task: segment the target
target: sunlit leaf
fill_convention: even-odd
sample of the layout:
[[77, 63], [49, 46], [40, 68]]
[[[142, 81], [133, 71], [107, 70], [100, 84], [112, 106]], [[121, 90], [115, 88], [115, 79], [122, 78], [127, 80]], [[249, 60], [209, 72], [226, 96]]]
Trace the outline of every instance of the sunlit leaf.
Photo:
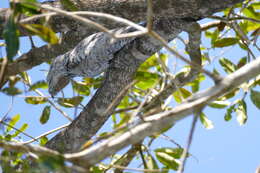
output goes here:
[[40, 138], [40, 145], [43, 146], [48, 142], [48, 138], [45, 136], [44, 136]]
[[159, 169], [159, 167], [156, 161], [153, 157], [153, 156], [149, 154], [150, 155], [148, 155], [145, 157], [146, 161], [146, 165], [144, 165], [145, 167], [143, 168], [152, 170], [155, 169]]
[[84, 97], [80, 96], [74, 96], [76, 97], [68, 98], [60, 98], [59, 97], [58, 102], [61, 106], [69, 108], [78, 106], [82, 101]]
[[47, 98], [45, 97], [31, 96], [25, 98], [26, 103], [33, 104], [33, 105], [42, 104], [47, 102]]
[[159, 148], [155, 149], [155, 152], [162, 152], [167, 154], [176, 159], [180, 159], [182, 155], [183, 151], [183, 149], [181, 148], [172, 148], [166, 147], [164, 148]]
[[72, 81], [72, 86], [74, 91], [81, 95], [85, 95], [88, 96], [90, 95], [90, 89], [88, 85], [84, 83], [80, 82]]
[[7, 126], [6, 131], [8, 132], [12, 130], [12, 127], [14, 127], [16, 123], [20, 120], [20, 114], [16, 114], [18, 115], [13, 116], [10, 121], [9, 124], [9, 126]]
[[20, 75], [23, 80], [28, 83], [31, 84], [31, 80], [30, 77], [27, 72], [23, 71], [25, 72], [21, 72]]
[[173, 94], [174, 98], [177, 103], [181, 103], [183, 99], [182, 98], [181, 92], [178, 90], [176, 90]]
[[42, 80], [41, 81], [37, 81], [37, 82], [31, 85], [29, 90], [31, 91], [32, 90], [39, 89], [37, 88], [47, 89], [48, 87], [48, 83], [47, 85], [46, 81]]
[[14, 17], [15, 16], [11, 15], [10, 16], [8, 19], [3, 31], [3, 37], [5, 41], [6, 45], [6, 49], [7, 57], [9, 60], [12, 60], [13, 58], [17, 53], [19, 49], [19, 40], [18, 36], [19, 36], [17, 28]]
[[36, 34], [37, 35], [45, 41], [51, 44], [57, 44], [59, 40], [54, 31], [51, 29], [43, 25], [37, 24], [22, 24], [23, 27], [27, 29], [27, 30], [33, 34]]
[[21, 90], [15, 87], [8, 87], [3, 89], [2, 88], [2, 92], [3, 92], [8, 95], [11, 96], [13, 96], [21, 94], [23, 92]]
[[233, 97], [237, 94], [239, 93], [239, 88], [237, 88], [235, 89], [230, 92], [229, 92], [223, 96], [218, 99], [219, 100], [223, 101], [229, 99]]
[[193, 93], [197, 92], [199, 90], [200, 84], [201, 82], [205, 80], [205, 76], [204, 75], [200, 73], [195, 80], [189, 83], [188, 85], [191, 86], [192, 90]]
[[40, 122], [41, 124], [45, 124], [49, 119], [51, 110], [51, 107], [49, 106], [45, 106], [40, 117]]
[[26, 124], [23, 124], [21, 128], [19, 128], [19, 132], [17, 129], [15, 132], [12, 136], [13, 138], [17, 136], [22, 132], [23, 132], [28, 128], [28, 124], [24, 123]]
[[157, 65], [158, 65], [158, 61], [156, 56], [154, 55], [150, 57], [139, 67], [140, 72], [141, 71], [147, 71], [149, 68], [154, 67]]
[[213, 46], [218, 37], [220, 32], [219, 31], [217, 28], [216, 30], [213, 31], [215, 32], [207, 31], [205, 32], [205, 36], [211, 39], [211, 45]]
[[248, 7], [243, 9], [242, 12], [244, 15], [250, 18], [252, 18], [259, 19], [260, 17], [260, 16], [259, 12], [256, 12], [252, 6], [250, 6]]
[[207, 118], [207, 116], [203, 113], [201, 113], [200, 116], [200, 120], [203, 125], [206, 129], [210, 129], [214, 128], [213, 122]]
[[251, 93], [250, 96], [251, 100], [258, 109], [260, 109], [260, 92], [258, 91], [254, 91], [256, 90], [251, 89]]
[[233, 45], [238, 43], [239, 41], [239, 39], [234, 37], [228, 37], [220, 39], [219, 39], [214, 42], [213, 46], [216, 47], [221, 47], [219, 48], [224, 47], [225, 47]]
[[235, 111], [237, 114], [237, 121], [238, 121], [240, 125], [244, 125], [246, 123], [247, 119], [247, 108], [246, 104], [244, 100], [239, 100], [237, 104], [238, 106], [235, 110]]
[[225, 71], [225, 72], [230, 73], [234, 72], [236, 69], [235, 63], [234, 65], [230, 60], [229, 60], [225, 58], [221, 58], [219, 61], [220, 65], [222, 66]]
[[93, 140], [89, 140], [85, 142], [81, 147], [81, 149], [85, 149], [91, 146], [94, 142]]
[[178, 148], [158, 148], [160, 149], [156, 149], [155, 152], [156, 158], [164, 165], [168, 168], [170, 169], [177, 170], [179, 166], [179, 160], [182, 154], [183, 150], [184, 149]]
[[230, 105], [230, 102], [228, 101], [214, 101], [210, 103], [209, 106], [213, 108], [222, 109]]
[[151, 88], [153, 88], [158, 81], [159, 77], [159, 75], [155, 73], [140, 71], [138, 71], [136, 75], [136, 78], [139, 82], [135, 85], [138, 87], [144, 90]]
[[17, 1], [11, 1], [10, 4], [11, 8], [15, 11], [16, 14], [20, 13], [24, 14], [28, 16], [31, 16], [35, 14], [40, 14], [40, 12], [41, 12], [39, 7], [37, 7], [37, 1], [35, 0], [21, 0]]
[[249, 5], [250, 6], [251, 6], [256, 10], [260, 10], [260, 2], [259, 1], [255, 1], [255, 2]]
[[175, 92], [173, 94], [174, 98], [177, 103], [180, 103], [185, 99], [192, 95], [192, 93], [184, 88], [180, 88]]
[[10, 88], [14, 87], [17, 82], [21, 80], [22, 79], [18, 76], [10, 76], [8, 80], [9, 84], [9, 87], [12, 87]]

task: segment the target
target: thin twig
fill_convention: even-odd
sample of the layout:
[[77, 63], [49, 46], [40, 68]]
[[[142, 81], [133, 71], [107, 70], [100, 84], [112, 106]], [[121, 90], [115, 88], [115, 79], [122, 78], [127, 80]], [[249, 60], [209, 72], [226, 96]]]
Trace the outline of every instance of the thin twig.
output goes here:
[[152, 31], [148, 34], [150, 35], [156, 39], [170, 52], [176, 56], [183, 61], [187, 63], [197, 70], [204, 73], [213, 79], [216, 83], [221, 80], [221, 77], [219, 76], [217, 76], [213, 73], [212, 73], [205, 69], [201, 68], [201, 66], [196, 63], [190, 61], [180, 54], [174, 49], [170, 47], [166, 41], [167, 40], [165, 40], [155, 32], [153, 31]]
[[19, 131], [17, 132], [21, 133], [26, 136], [34, 140], [38, 140], [36, 139], [32, 136], [22, 131], [11, 125], [8, 125], [10, 124], [3, 122], [5, 121], [0, 120], [0, 123], [15, 130], [15, 131]]
[[153, 25], [153, 1], [152, 0], [148, 0], [147, 3], [147, 30], [148, 34], [152, 29]]
[[45, 136], [47, 136], [55, 132], [65, 128], [69, 126], [71, 124], [69, 123], [67, 124], [66, 124], [56, 128], [44, 133], [39, 136], [34, 138], [34, 139], [24, 142], [21, 143], [23, 144], [28, 144], [33, 142]]
[[191, 127], [189, 134], [188, 141], [187, 139], [187, 144], [184, 150], [183, 151], [181, 158], [181, 163], [179, 164], [178, 173], [183, 173], [185, 166], [186, 162], [190, 147], [192, 142], [195, 129], [198, 118], [201, 112], [202, 111], [197, 111], [199, 112], [194, 112], [194, 115]]

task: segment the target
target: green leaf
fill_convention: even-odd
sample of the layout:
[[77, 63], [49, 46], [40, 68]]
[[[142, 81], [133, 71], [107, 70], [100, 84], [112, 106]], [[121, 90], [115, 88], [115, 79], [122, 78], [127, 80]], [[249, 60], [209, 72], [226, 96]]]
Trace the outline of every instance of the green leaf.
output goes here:
[[45, 136], [44, 136], [40, 138], [40, 145], [43, 146], [48, 142], [48, 138]]
[[35, 105], [40, 104], [46, 103], [47, 102], [47, 98], [45, 97], [34, 96], [30, 96], [25, 98], [26, 103]]
[[247, 61], [247, 57], [245, 56], [246, 57], [242, 57], [239, 61], [237, 65], [237, 69], [238, 69], [244, 66], [245, 64], [246, 66]]
[[17, 2], [18, 1], [14, 2], [10, 2], [11, 9], [12, 8], [15, 12], [15, 14], [17, 14], [21, 13], [27, 16], [31, 16], [35, 14], [40, 14], [41, 12], [40, 8], [38, 7], [37, 6], [37, 1], [35, 0], [20, 0]]
[[246, 123], [247, 119], [247, 108], [246, 104], [244, 100], [239, 100], [237, 104], [238, 106], [235, 110], [237, 114], [237, 120], [239, 123], [239, 125], [244, 125]]
[[153, 88], [158, 81], [159, 77], [159, 75], [155, 73], [148, 72], [142, 71], [138, 71], [136, 74], [136, 79], [140, 81], [135, 85], [138, 87], [144, 90], [146, 90], [150, 88]]
[[254, 91], [256, 90], [251, 89], [251, 92], [250, 96], [251, 100], [255, 106], [259, 109], [260, 109], [260, 92], [258, 91]]
[[2, 89], [2, 93], [3, 91], [6, 95], [13, 96], [21, 94], [23, 92], [21, 90], [15, 87], [9, 87]]
[[17, 53], [19, 49], [19, 40], [18, 36], [19, 36], [17, 28], [13, 14], [12, 16], [11, 14], [4, 28], [3, 33], [3, 37], [5, 41], [6, 45], [7, 58], [10, 60], [14, 59], [13, 58]]
[[200, 116], [200, 120], [203, 125], [206, 129], [210, 129], [214, 128], [213, 122], [207, 118], [207, 116], [203, 113], [201, 113]]
[[17, 82], [21, 80], [22, 79], [18, 76], [10, 76], [8, 81], [9, 83], [9, 87], [13, 88]]
[[40, 119], [41, 124], [43, 124], [47, 123], [48, 119], [49, 120], [51, 108], [50, 106], [45, 106], [45, 107], [42, 112]]
[[235, 107], [236, 105], [235, 104], [233, 105], [228, 108], [226, 113], [224, 117], [225, 121], [230, 121], [232, 118], [232, 113], [235, 112]]
[[214, 101], [210, 103], [209, 106], [213, 108], [222, 109], [230, 105], [230, 102], [228, 101]]
[[177, 103], [180, 103], [185, 99], [192, 95], [192, 93], [184, 88], [180, 88], [175, 92], [173, 94], [174, 98]]
[[27, 72], [21, 72], [20, 75], [23, 80], [28, 83], [31, 84], [31, 80], [30, 77]]
[[74, 96], [76, 97], [68, 98], [60, 98], [59, 97], [58, 102], [61, 106], [69, 108], [78, 106], [82, 101], [84, 97], [80, 96]]
[[43, 80], [39, 81], [37, 81], [37, 82], [31, 85], [29, 90], [31, 91], [39, 88], [46, 89], [48, 88], [48, 84]]
[[182, 98], [181, 92], [178, 90], [176, 90], [173, 94], [174, 98], [177, 103], [181, 103], [183, 99]]
[[60, 1], [62, 5], [66, 10], [73, 11], [78, 11], [78, 8], [76, 7], [72, 1], [68, 0], [60, 0]]
[[253, 3], [249, 6], [251, 6], [256, 10], [260, 10], [260, 2], [257, 2], [257, 1]]
[[260, 17], [260, 16], [259, 12], [256, 12], [252, 6], [250, 6], [248, 7], [243, 9], [242, 12], [244, 15], [250, 18], [252, 18], [259, 19]]
[[152, 170], [155, 169], [159, 169], [159, 167], [156, 161], [153, 157], [153, 156], [149, 154], [150, 155], [148, 155], [145, 157], [146, 161], [146, 165], [144, 165], [145, 167], [143, 168]]
[[131, 116], [127, 113], [123, 112], [125, 113], [120, 113], [121, 120], [120, 121], [120, 122], [114, 125], [114, 128], [117, 128], [127, 123], [127, 121], [128, 123], [131, 118]]
[[74, 91], [81, 95], [84, 95], [89, 96], [90, 94], [90, 89], [86, 83], [79, 82], [73, 81], [72, 82], [72, 86]]
[[218, 47], [222, 48], [220, 47], [225, 47], [233, 45], [238, 43], [239, 41], [239, 39], [234, 37], [228, 37], [220, 39], [219, 39], [214, 42], [213, 45], [214, 47]]
[[43, 25], [37, 24], [22, 24], [23, 27], [27, 29], [27, 30], [33, 34], [36, 34], [37, 35], [45, 41], [51, 44], [56, 44], [60, 41], [59, 40], [54, 31], [51, 29]]
[[225, 58], [221, 58], [219, 61], [220, 65], [222, 66], [225, 71], [225, 72], [230, 73], [234, 72], [235, 70], [236, 72], [236, 68], [235, 64], [234, 64], [229, 60]]
[[28, 124], [24, 123], [26, 124], [23, 124], [21, 128], [20, 127], [19, 131], [14, 131], [16, 132], [12, 135], [12, 139], [13, 138], [17, 136], [22, 132], [23, 132], [28, 128]]
[[192, 90], [192, 93], [194, 93], [198, 91], [200, 87], [200, 83], [205, 80], [205, 76], [204, 75], [200, 73], [194, 81], [189, 83], [188, 85], [191, 86]]
[[9, 124], [9, 125], [6, 130], [8, 132], [12, 130], [12, 127], [14, 127], [16, 123], [20, 120], [20, 114], [16, 114], [18, 115], [13, 116], [10, 121]]
[[150, 57], [139, 67], [139, 71], [146, 71], [152, 67], [154, 67], [158, 65], [158, 61], [156, 56], [154, 55]]
[[237, 88], [232, 91], [217, 99], [223, 101], [229, 99], [233, 97], [237, 94], [238, 94], [240, 89], [238, 88]]
[[155, 149], [155, 152], [162, 152], [167, 154], [176, 159], [180, 159], [182, 155], [183, 151], [183, 149], [181, 148], [172, 148], [166, 147], [164, 148], [159, 148]]
[[155, 150], [155, 154], [157, 159], [164, 165], [168, 168], [170, 169], [177, 170], [179, 166], [179, 160], [177, 159], [180, 159], [183, 152], [183, 149], [181, 148], [159, 148]]
[[211, 39], [211, 45], [213, 46], [215, 41], [216, 41], [220, 33], [218, 29], [215, 29], [214, 32], [207, 31], [205, 32], [205, 36]]

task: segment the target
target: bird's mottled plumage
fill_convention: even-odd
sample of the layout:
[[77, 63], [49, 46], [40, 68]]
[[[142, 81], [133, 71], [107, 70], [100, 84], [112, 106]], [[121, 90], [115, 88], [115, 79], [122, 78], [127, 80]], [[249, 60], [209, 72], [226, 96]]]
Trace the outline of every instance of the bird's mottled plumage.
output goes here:
[[[134, 40], [135, 38], [112, 39], [108, 34], [102, 32], [91, 35], [80, 42], [75, 48], [68, 52], [55, 58], [52, 63], [47, 77], [47, 81], [49, 85], [49, 93], [53, 96], [55, 95], [68, 84], [70, 79], [76, 76], [91, 77], [96, 76], [103, 72], [108, 68], [109, 62], [114, 56], [115, 53], [121, 49], [126, 45]], [[131, 27], [127, 27], [123, 28], [112, 30], [112, 31], [119, 34], [124, 33], [128, 33], [136, 30]]]

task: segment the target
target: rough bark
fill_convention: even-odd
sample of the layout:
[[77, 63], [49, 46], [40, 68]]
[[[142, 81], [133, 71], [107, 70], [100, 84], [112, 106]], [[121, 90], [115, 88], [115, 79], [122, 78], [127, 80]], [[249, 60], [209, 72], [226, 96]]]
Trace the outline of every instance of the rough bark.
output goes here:
[[[110, 104], [126, 86], [130, 84], [133, 79], [133, 76], [136, 70], [145, 59], [137, 59], [135, 55], [141, 52], [147, 57], [148, 57], [161, 48], [160, 44], [155, 44], [154, 40], [147, 38], [140, 38], [133, 42], [131, 46], [126, 47], [117, 54], [110, 67], [106, 75], [106, 78], [101, 87], [85, 108], [67, 129], [60, 133], [47, 143], [47, 147], [58, 150], [62, 152], [74, 152], [80, 149], [80, 146], [95, 134], [109, 117], [111, 113], [121, 99], [122, 95], [111, 108]], [[215, 5], [208, 3], [202, 3], [202, 6], [198, 7], [197, 12], [192, 15], [186, 9], [182, 7], [183, 19], [173, 18], [162, 18], [155, 24], [154, 29], [158, 32], [167, 40], [173, 39], [180, 31], [185, 30], [186, 27], [190, 27], [190, 25], [194, 20], [194, 16], [200, 16], [196, 19], [210, 15], [216, 11], [236, 3], [238, 1], [229, 1], [225, 3], [222, 2], [220, 9], [220, 3]], [[199, 12], [201, 11], [205, 12], [202, 14]], [[209, 9], [206, 8], [210, 5]], [[175, 8], [181, 8], [179, 6]]]
[[[135, 40], [133, 44], [126, 47], [117, 53], [115, 58], [106, 74], [106, 78], [98, 91], [80, 114], [66, 130], [60, 133], [47, 143], [47, 147], [58, 150], [62, 152], [73, 152], [78, 150], [82, 144], [93, 136], [109, 117], [111, 113], [124, 95], [120, 96], [112, 107], [110, 104], [115, 98], [118, 98], [118, 94], [131, 83], [135, 72], [141, 63], [148, 57], [160, 49], [161, 45], [149, 38], [145, 37]], [[154, 30], [159, 33], [167, 40], [171, 40], [180, 32], [184, 30], [193, 22], [206, 17], [218, 11], [231, 6], [244, 0], [228, 0], [224, 1], [220, 0], [154, 0], [154, 19], [156, 19]], [[33, 67], [39, 64], [50, 60], [56, 56], [64, 53], [69, 49], [76, 45], [78, 41], [88, 34], [93, 33], [93, 29], [68, 19], [64, 17], [56, 17], [50, 22], [55, 31], [63, 31], [69, 29], [69, 33], [65, 34], [72, 40], [63, 43], [63, 45], [56, 45], [49, 48], [45, 47], [37, 48], [19, 58], [11, 64], [8, 65], [6, 76], [16, 74], [22, 71], [28, 70]], [[98, 1], [91, 0], [83, 1], [74, 2], [81, 2], [79, 6], [84, 10], [98, 11], [112, 14], [139, 22], [146, 19], [146, 0], [131, 0], [127, 1], [115, 0], [102, 0]], [[5, 22], [4, 14], [6, 10], [0, 10], [0, 33]], [[115, 23], [107, 20], [96, 20], [102, 22], [107, 26], [114, 28]], [[17, 72], [10, 72], [14, 67], [18, 68]], [[78, 35], [73, 42], [72, 38], [73, 34]], [[51, 51], [47, 54], [43, 52]], [[138, 57], [144, 57], [139, 60]]]

